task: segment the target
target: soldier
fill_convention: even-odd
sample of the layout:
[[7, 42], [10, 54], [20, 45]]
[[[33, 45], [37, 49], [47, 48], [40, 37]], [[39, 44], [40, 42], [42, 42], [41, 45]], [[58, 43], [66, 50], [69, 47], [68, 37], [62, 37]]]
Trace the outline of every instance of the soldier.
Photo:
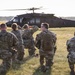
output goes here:
[[1, 24], [0, 27], [1, 30], [0, 35], [0, 59], [4, 60], [3, 61], [2, 66], [2, 68], [0, 68], [0, 75], [4, 75], [2, 74], [7, 71], [7, 69], [8, 71], [11, 65], [11, 61], [13, 54], [14, 56], [15, 50], [13, 50], [13, 46], [14, 48], [17, 47], [18, 43], [18, 41], [17, 37], [13, 34], [6, 31], [7, 27], [6, 24]]
[[20, 32], [22, 37], [23, 31], [22, 27], [18, 25], [18, 29]]
[[[47, 23], [42, 23], [41, 26], [41, 30], [42, 32], [38, 34], [37, 33], [36, 42], [36, 46], [39, 50], [40, 56], [40, 60], [41, 70], [44, 71], [45, 71], [51, 67], [53, 63], [53, 58], [55, 53], [56, 47], [55, 45], [56, 41], [56, 35], [50, 31], [48, 30], [49, 24]], [[44, 67], [44, 57], [46, 60], [46, 64]]]
[[38, 29], [38, 27], [36, 26], [32, 26], [32, 28], [30, 29], [28, 24], [26, 24], [23, 26], [24, 30], [23, 35], [22, 35], [24, 43], [25, 48], [28, 48], [29, 55], [31, 56], [35, 54], [35, 47], [34, 42], [33, 33], [37, 31]]
[[11, 32], [15, 34], [18, 39], [19, 43], [17, 50], [18, 48], [18, 54], [17, 59], [19, 60], [23, 60], [24, 54], [24, 49], [22, 36], [19, 30], [18, 29], [18, 25], [15, 23], [13, 23], [11, 27], [12, 27], [12, 31]]
[[75, 58], [75, 36], [69, 40], [67, 40], [66, 45], [67, 45], [68, 57], [67, 55], [69, 65], [71, 72], [70, 73], [71, 75], [75, 75], [74, 70]]

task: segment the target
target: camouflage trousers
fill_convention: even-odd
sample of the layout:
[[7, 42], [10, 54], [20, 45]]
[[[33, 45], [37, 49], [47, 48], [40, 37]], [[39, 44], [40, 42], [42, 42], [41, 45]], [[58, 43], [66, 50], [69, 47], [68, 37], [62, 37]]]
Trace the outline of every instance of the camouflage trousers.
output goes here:
[[11, 65], [12, 60], [11, 62], [12, 53], [7, 50], [3, 50], [1, 51], [0, 52], [0, 59], [2, 59], [3, 60], [2, 65], [0, 68], [0, 75], [4, 75], [2, 73], [7, 71], [7, 69], [8, 71]]
[[67, 57], [68, 59], [69, 66], [72, 72], [73, 70], [74, 72], [74, 68], [75, 60], [75, 52], [70, 52], [72, 53], [69, 53]]
[[43, 50], [39, 51], [40, 55], [40, 65], [42, 66], [44, 63], [44, 58], [46, 61], [45, 62], [45, 66], [49, 67], [52, 66], [53, 62], [54, 51], [53, 53], [50, 51], [41, 51]]
[[17, 52], [17, 59], [19, 60], [23, 60], [24, 56], [25, 52], [24, 54], [24, 46], [23, 45], [19, 45]]
[[31, 56], [35, 54], [35, 52], [36, 48], [35, 50], [34, 40], [24, 40], [24, 47], [28, 49], [29, 55]]
[[28, 49], [29, 55], [31, 56], [35, 54], [35, 50], [36, 50], [34, 46], [33, 46], [29, 48]]

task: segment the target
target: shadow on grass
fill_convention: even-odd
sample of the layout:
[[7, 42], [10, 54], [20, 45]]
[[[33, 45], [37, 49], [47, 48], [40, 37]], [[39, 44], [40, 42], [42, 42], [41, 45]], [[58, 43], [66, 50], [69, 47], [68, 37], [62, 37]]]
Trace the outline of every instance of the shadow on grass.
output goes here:
[[40, 68], [40, 65], [32, 75], [51, 75], [52, 68], [50, 66], [49, 70], [46, 71], [48, 72], [42, 72]]
[[[24, 63], [29, 60], [35, 56], [28, 56], [24, 58], [23, 61], [19, 62], [16, 63], [16, 62], [13, 63], [10, 69], [19, 70], [20, 69], [22, 64], [26, 64]], [[0, 75], [6, 75], [9, 70], [5, 68], [1, 65], [0, 66]]]
[[21, 65], [27, 63], [25, 62], [33, 58], [35, 56], [28, 56], [26, 57], [21, 61], [16, 63], [13, 63], [12, 68], [15, 70], [19, 70], [21, 67]]
[[6, 75], [10, 68], [8, 67], [6, 67], [1, 64], [0, 67], [0, 75]]

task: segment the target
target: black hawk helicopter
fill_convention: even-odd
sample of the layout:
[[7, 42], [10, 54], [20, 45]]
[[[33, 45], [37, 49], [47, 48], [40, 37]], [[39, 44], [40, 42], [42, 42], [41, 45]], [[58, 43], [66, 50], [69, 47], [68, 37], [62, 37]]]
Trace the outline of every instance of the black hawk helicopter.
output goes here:
[[50, 14], [40, 13], [36, 13], [33, 11], [38, 10], [42, 7], [38, 8], [36, 8], [32, 7], [34, 8], [22, 9], [10, 9], [7, 11], [11, 11], [24, 10], [31, 10], [34, 12], [30, 13], [29, 13], [18, 15], [14, 17], [10, 20], [7, 22], [6, 23], [8, 27], [10, 27], [12, 23], [16, 23], [20, 26], [22, 27], [24, 24], [29, 24], [30, 26], [34, 25], [38, 25], [36, 26], [40, 27], [40, 24], [45, 22], [49, 23], [50, 27], [75, 27], [75, 21], [64, 19], [54, 16], [54, 14]]

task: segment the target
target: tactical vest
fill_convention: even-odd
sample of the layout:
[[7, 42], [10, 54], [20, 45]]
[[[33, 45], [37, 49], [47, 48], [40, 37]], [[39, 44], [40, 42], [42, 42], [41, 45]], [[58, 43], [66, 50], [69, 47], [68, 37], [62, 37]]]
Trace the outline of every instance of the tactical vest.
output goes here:
[[41, 46], [44, 51], [49, 51], [53, 50], [53, 44], [52, 35], [48, 32], [43, 32], [41, 39]]

